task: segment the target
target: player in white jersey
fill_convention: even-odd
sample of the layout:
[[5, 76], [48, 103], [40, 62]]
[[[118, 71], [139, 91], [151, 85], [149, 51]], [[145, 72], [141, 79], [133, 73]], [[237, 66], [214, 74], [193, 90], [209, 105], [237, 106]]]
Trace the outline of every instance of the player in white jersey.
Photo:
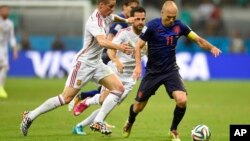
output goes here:
[[14, 27], [13, 23], [9, 18], [8, 20], [9, 12], [9, 7], [4, 5], [5, 6], [0, 6], [0, 98], [7, 98], [8, 95], [7, 94], [4, 88], [4, 83], [7, 76], [7, 72], [9, 68], [8, 55], [8, 44], [10, 41], [10, 44], [13, 49], [13, 55], [14, 59], [17, 59], [18, 55], [18, 50], [16, 42], [16, 40], [14, 32]]
[[[116, 4], [116, 0], [98, 0], [97, 8], [91, 15], [87, 21], [85, 28], [84, 39], [84, 44], [82, 49], [77, 54], [75, 58], [70, 72], [67, 79], [63, 92], [57, 96], [51, 98], [46, 101], [38, 107], [31, 111], [27, 111], [23, 113], [23, 118], [20, 127], [20, 129], [23, 135], [26, 136], [29, 128], [34, 120], [40, 115], [52, 110], [65, 104], [68, 104], [72, 99], [79, 91], [88, 81], [94, 81], [110, 89], [110, 93], [103, 104], [104, 107], [111, 107], [116, 105], [119, 99], [124, 91], [124, 86], [118, 78], [112, 71], [109, 67], [104, 64], [101, 59], [101, 54], [104, 47], [119, 50], [127, 54], [131, 54], [133, 50], [127, 45], [123, 44], [115, 44], [108, 40], [106, 38], [110, 25], [112, 21], [134, 23], [132, 22], [136, 19], [131, 17], [132, 18], [125, 19], [111, 14], [114, 10]], [[103, 109], [101, 109], [102, 116], [100, 116], [97, 122], [97, 126], [103, 128], [99, 128], [99, 131], [106, 134], [110, 134], [111, 133], [108, 128], [104, 125], [103, 120], [110, 111], [103, 112]]]
[[[125, 88], [125, 92], [123, 93], [121, 98], [119, 99], [119, 103], [121, 103], [131, 91], [136, 83], [136, 80], [133, 80], [131, 76], [135, 67], [135, 61], [134, 56], [133, 54], [129, 55], [123, 53], [123, 52], [110, 49], [108, 49], [108, 54], [111, 60], [108, 64], [118, 76], [122, 82]], [[118, 44], [126, 43], [132, 45], [130, 46], [134, 48], [137, 40], [145, 24], [145, 21], [146, 13], [143, 7], [136, 7], [131, 11], [131, 15], [136, 18], [136, 19], [132, 26], [130, 26], [124, 29], [121, 29], [116, 35], [112, 41], [113, 43]], [[78, 113], [75, 113], [75, 115], [78, 115], [91, 105], [99, 104], [103, 102], [109, 92], [109, 90], [103, 86], [102, 88], [102, 92], [101, 94], [97, 94], [91, 98], [87, 98], [78, 104], [75, 108], [76, 109], [78, 108], [83, 110]], [[81, 122], [76, 125], [73, 129], [73, 133], [76, 134], [83, 135], [87, 134], [83, 131], [83, 127], [84, 127], [94, 121], [95, 119], [98, 115], [100, 108], [96, 110], [95, 110], [91, 115]], [[93, 124], [91, 124], [89, 128], [93, 128]], [[76, 112], [78, 111], [73, 111]]]

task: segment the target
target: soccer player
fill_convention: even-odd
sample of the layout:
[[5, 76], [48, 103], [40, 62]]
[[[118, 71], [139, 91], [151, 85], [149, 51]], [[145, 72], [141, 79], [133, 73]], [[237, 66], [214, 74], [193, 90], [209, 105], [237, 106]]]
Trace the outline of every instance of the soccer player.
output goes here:
[[[84, 92], [82, 92], [75, 97], [68, 105], [68, 110], [71, 112], [75, 105], [76, 105], [82, 100], [86, 98], [87, 97], [91, 97], [95, 95], [100, 93], [101, 86], [99, 86], [97, 90], [93, 90]], [[123, 0], [122, 3], [122, 11], [118, 16], [125, 18], [131, 17], [130, 16], [131, 9], [136, 7], [139, 6], [139, 1], [137, 0]], [[116, 22], [118, 23], [113, 23], [110, 28], [110, 29], [107, 39], [108, 37], [108, 40], [112, 41], [113, 37], [115, 36], [120, 29], [127, 28], [129, 26], [128, 23], [120, 22]], [[107, 54], [107, 49], [104, 49], [103, 51], [102, 58], [103, 61], [105, 65], [106, 64], [110, 61], [110, 59]]]
[[38, 107], [31, 111], [27, 111], [23, 113], [23, 118], [20, 127], [20, 129], [23, 135], [26, 136], [29, 128], [34, 120], [40, 115], [52, 110], [65, 104], [68, 104], [72, 99], [87, 82], [91, 80], [96, 82], [110, 89], [110, 93], [107, 97], [103, 104], [103, 108], [105, 108], [105, 113], [102, 108], [100, 111], [101, 115], [99, 119], [96, 120], [96, 127], [102, 127], [98, 130], [106, 135], [111, 133], [102, 120], [110, 111], [107, 107], [111, 107], [115, 105], [122, 95], [124, 91], [124, 87], [122, 83], [110, 68], [102, 62], [101, 57], [102, 52], [104, 47], [119, 50], [127, 54], [131, 54], [133, 50], [128, 45], [122, 44], [115, 44], [110, 41], [106, 39], [106, 37], [109, 31], [110, 25], [112, 21], [133, 23], [135, 19], [133, 17], [126, 19], [111, 14], [114, 10], [116, 4], [116, 0], [98, 0], [97, 8], [91, 15], [87, 21], [85, 26], [84, 43], [83, 47], [77, 54], [74, 59], [72, 67], [67, 79], [63, 92], [57, 96], [50, 98]]
[[[133, 88], [136, 83], [136, 80], [133, 80], [131, 76], [132, 76], [133, 70], [135, 66], [135, 61], [134, 56], [133, 54], [129, 55], [124, 54], [123, 52], [114, 50], [108, 49], [108, 53], [112, 61], [111, 60], [108, 64], [118, 76], [122, 82], [125, 88], [125, 91], [120, 98], [118, 103], [121, 103], [127, 96]], [[134, 23], [130, 26], [119, 31], [112, 41], [113, 43], [117, 44], [126, 43], [130, 44], [134, 49], [135, 45], [135, 44], [138, 39], [145, 24], [145, 20], [146, 14], [145, 9], [141, 7], [137, 7], [131, 10], [131, 16], [135, 17], [136, 19]], [[106, 93], [109, 93], [109, 90], [104, 87], [102, 87], [103, 92], [102, 94], [98, 94], [91, 98], [87, 98], [78, 105], [75, 107], [83, 107], [84, 110], [91, 105], [97, 104], [101, 104], [104, 100], [106, 97]], [[94, 120], [98, 113], [100, 109], [100, 108], [96, 110], [91, 114], [91, 115], [81, 122], [76, 125], [73, 130], [73, 134], [83, 135], [87, 134], [83, 131], [84, 127], [94, 121]], [[75, 115], [79, 115], [81, 113], [75, 113]]]
[[138, 79], [141, 75], [141, 53], [140, 49], [144, 46], [147, 41], [148, 45], [148, 60], [146, 68], [146, 73], [142, 80], [138, 90], [135, 103], [130, 106], [128, 119], [125, 124], [123, 130], [123, 137], [129, 137], [132, 127], [134, 123], [139, 112], [143, 110], [151, 96], [154, 95], [158, 88], [162, 85], [164, 85], [168, 94], [171, 98], [175, 100], [176, 104], [175, 108], [171, 128], [170, 126], [169, 136], [172, 141], [180, 141], [179, 134], [178, 136], [177, 128], [182, 119], [184, 115], [186, 110], [187, 98], [187, 93], [183, 83], [183, 81], [178, 71], [179, 68], [176, 62], [176, 47], [178, 39], [183, 35], [187, 37], [197, 43], [200, 47], [209, 51], [216, 57], [221, 53], [221, 50], [217, 48], [191, 30], [188, 26], [184, 24], [179, 20], [176, 19], [178, 13], [178, 9], [174, 1], [166, 1], [163, 5], [161, 12], [161, 18], [157, 18], [149, 21], [143, 30], [141, 35], [136, 44], [135, 50], [135, 54], [136, 66], [133, 73], [133, 78]]
[[1, 6], [0, 7], [0, 98], [7, 98], [8, 96], [8, 95], [4, 88], [4, 83], [7, 76], [7, 72], [9, 68], [8, 55], [8, 42], [10, 42], [10, 44], [13, 49], [13, 55], [14, 59], [17, 59], [18, 55], [18, 49], [14, 32], [14, 26], [12, 21], [8, 18], [9, 14], [9, 7], [5, 5]]

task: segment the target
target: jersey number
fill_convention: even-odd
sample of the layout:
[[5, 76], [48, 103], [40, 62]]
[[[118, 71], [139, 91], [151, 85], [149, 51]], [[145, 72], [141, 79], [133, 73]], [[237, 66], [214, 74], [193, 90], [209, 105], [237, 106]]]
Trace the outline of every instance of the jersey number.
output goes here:
[[166, 38], [166, 45], [168, 46], [172, 46], [174, 41], [174, 36], [169, 36], [167, 37]]

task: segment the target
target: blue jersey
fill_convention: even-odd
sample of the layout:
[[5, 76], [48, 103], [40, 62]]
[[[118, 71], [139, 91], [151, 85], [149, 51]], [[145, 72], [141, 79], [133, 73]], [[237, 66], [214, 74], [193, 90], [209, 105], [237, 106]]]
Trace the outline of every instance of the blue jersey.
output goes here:
[[146, 72], [152, 74], [162, 73], [166, 73], [172, 70], [180, 69], [178, 68], [176, 61], [176, 47], [178, 39], [183, 35], [187, 36], [191, 31], [191, 30], [187, 25], [183, 24], [180, 20], [176, 20], [172, 26], [168, 27], [163, 26], [161, 20], [161, 18], [150, 20], [144, 28], [141, 35], [140, 34], [140, 38], [148, 43], [148, 60], [146, 68]]
[[[127, 28], [128, 26], [128, 24], [123, 22], [120, 22], [112, 24], [112, 27], [111, 25], [109, 33], [113, 34], [115, 36], [120, 29]], [[123, 18], [126, 18], [124, 14], [122, 13], [117, 16], [119, 16]]]

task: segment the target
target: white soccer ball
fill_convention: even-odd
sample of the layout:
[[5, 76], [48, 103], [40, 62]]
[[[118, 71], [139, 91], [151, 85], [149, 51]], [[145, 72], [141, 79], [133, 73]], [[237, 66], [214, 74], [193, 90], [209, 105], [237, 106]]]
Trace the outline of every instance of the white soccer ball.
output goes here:
[[203, 124], [200, 124], [196, 126], [192, 129], [191, 134], [191, 136], [193, 140], [194, 141], [207, 141], [209, 140], [211, 136], [211, 132], [208, 126], [207, 126]]

